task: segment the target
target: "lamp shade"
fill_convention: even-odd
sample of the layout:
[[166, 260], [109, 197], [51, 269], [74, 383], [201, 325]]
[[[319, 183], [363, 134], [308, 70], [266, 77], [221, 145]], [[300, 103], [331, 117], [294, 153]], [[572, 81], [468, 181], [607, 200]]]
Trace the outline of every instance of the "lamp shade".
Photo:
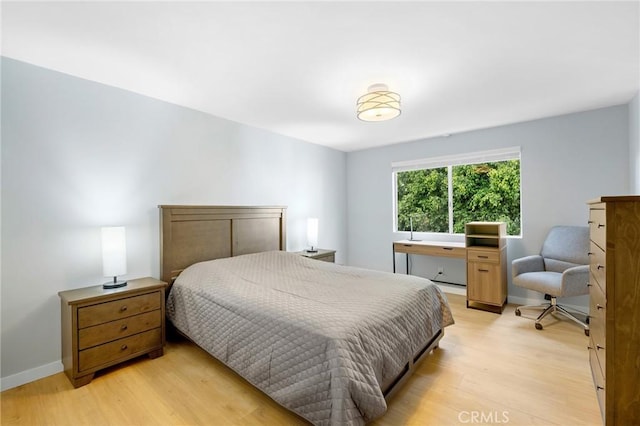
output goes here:
[[125, 227], [102, 227], [102, 244], [103, 266], [103, 275], [107, 277], [115, 277], [121, 275], [125, 275], [127, 272], [126, 240]]
[[313, 251], [316, 247], [317, 249], [318, 239], [318, 218], [307, 218], [307, 242]]
[[357, 116], [360, 120], [367, 121], [382, 121], [391, 119], [399, 116], [401, 112], [400, 101], [400, 94], [389, 91], [387, 86], [383, 84], [375, 84], [368, 87], [368, 93], [360, 97], [357, 102]]

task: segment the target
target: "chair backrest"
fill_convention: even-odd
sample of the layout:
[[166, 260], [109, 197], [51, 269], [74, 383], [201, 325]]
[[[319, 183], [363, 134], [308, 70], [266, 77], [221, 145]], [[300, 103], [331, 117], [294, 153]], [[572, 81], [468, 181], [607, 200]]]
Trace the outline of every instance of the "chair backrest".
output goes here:
[[549, 232], [544, 243], [540, 254], [544, 258], [545, 270], [560, 273], [571, 267], [589, 264], [588, 252], [589, 250], [589, 228], [585, 226], [554, 226]]

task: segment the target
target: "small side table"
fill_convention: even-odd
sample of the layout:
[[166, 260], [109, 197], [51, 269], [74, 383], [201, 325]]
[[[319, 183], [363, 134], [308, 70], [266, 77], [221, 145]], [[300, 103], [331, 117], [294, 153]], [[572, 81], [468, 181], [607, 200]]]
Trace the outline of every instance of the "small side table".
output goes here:
[[127, 286], [114, 289], [103, 289], [102, 285], [58, 292], [61, 300], [62, 338], [62, 359], [64, 370], [74, 387], [79, 387], [90, 383], [97, 371], [135, 357], [146, 354], [151, 358], [162, 356], [165, 339], [165, 312], [164, 308], [166, 283], [152, 278], [129, 279]]
[[317, 249], [317, 252], [309, 252], [305, 250], [298, 252], [294, 252], [296, 254], [313, 259], [328, 262], [335, 263], [335, 256], [336, 250], [321, 249]]

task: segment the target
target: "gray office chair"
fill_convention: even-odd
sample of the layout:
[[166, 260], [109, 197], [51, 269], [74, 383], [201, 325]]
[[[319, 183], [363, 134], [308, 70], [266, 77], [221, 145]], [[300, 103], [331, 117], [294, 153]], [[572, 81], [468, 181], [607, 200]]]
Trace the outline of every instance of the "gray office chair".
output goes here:
[[[581, 312], [571, 312], [567, 309], [557, 304], [556, 298], [588, 294], [589, 268], [589, 228], [578, 226], [556, 226], [551, 229], [544, 242], [540, 255], [529, 256], [518, 259], [512, 261], [512, 273], [514, 285], [543, 293], [550, 302], [539, 305], [531, 305], [516, 307], [515, 314], [520, 317], [522, 309], [544, 309], [535, 321], [535, 327], [539, 330], [544, 329], [540, 321], [549, 314], [561, 314], [582, 326], [586, 335], [589, 335], [588, 316]], [[575, 313], [585, 316], [585, 322], [579, 319]]]

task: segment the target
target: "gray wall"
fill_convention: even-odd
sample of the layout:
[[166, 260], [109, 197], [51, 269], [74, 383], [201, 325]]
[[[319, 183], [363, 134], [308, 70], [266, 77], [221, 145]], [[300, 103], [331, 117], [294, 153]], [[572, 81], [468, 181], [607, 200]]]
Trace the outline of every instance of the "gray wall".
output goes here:
[[629, 147], [630, 169], [630, 193], [635, 194], [640, 194], [640, 92], [638, 92], [629, 104]]
[[2, 62], [2, 320], [1, 351], [3, 388], [27, 379], [50, 374], [60, 369], [60, 309], [57, 291], [99, 284], [107, 280], [101, 276], [100, 226], [123, 225], [127, 227], [128, 277], [159, 276], [158, 204], [288, 205], [288, 250], [300, 250], [306, 247], [306, 217], [317, 216], [320, 222], [319, 246], [337, 249], [337, 261], [343, 263], [346, 257], [346, 153], [292, 139], [114, 88], [4, 58]]
[[[349, 264], [363, 267], [390, 271], [392, 267], [391, 245], [394, 240], [408, 238], [407, 233], [393, 233], [392, 185], [391, 162], [416, 159], [517, 146], [521, 147], [523, 237], [508, 240], [508, 261], [525, 255], [538, 253], [549, 228], [555, 224], [585, 225], [587, 220], [586, 201], [601, 195], [625, 194], [629, 192], [629, 164], [628, 107], [624, 105], [608, 108], [453, 135], [349, 153], [347, 157], [348, 217]], [[414, 274], [432, 278], [437, 274], [437, 266], [443, 266], [446, 276], [442, 279], [460, 283], [465, 283], [464, 261], [412, 256]], [[539, 297], [536, 293], [516, 288], [509, 284], [509, 299], [516, 302]], [[568, 302], [575, 305], [586, 305], [587, 298], [582, 297]], [[404, 272], [404, 255], [397, 255], [397, 259]]]

